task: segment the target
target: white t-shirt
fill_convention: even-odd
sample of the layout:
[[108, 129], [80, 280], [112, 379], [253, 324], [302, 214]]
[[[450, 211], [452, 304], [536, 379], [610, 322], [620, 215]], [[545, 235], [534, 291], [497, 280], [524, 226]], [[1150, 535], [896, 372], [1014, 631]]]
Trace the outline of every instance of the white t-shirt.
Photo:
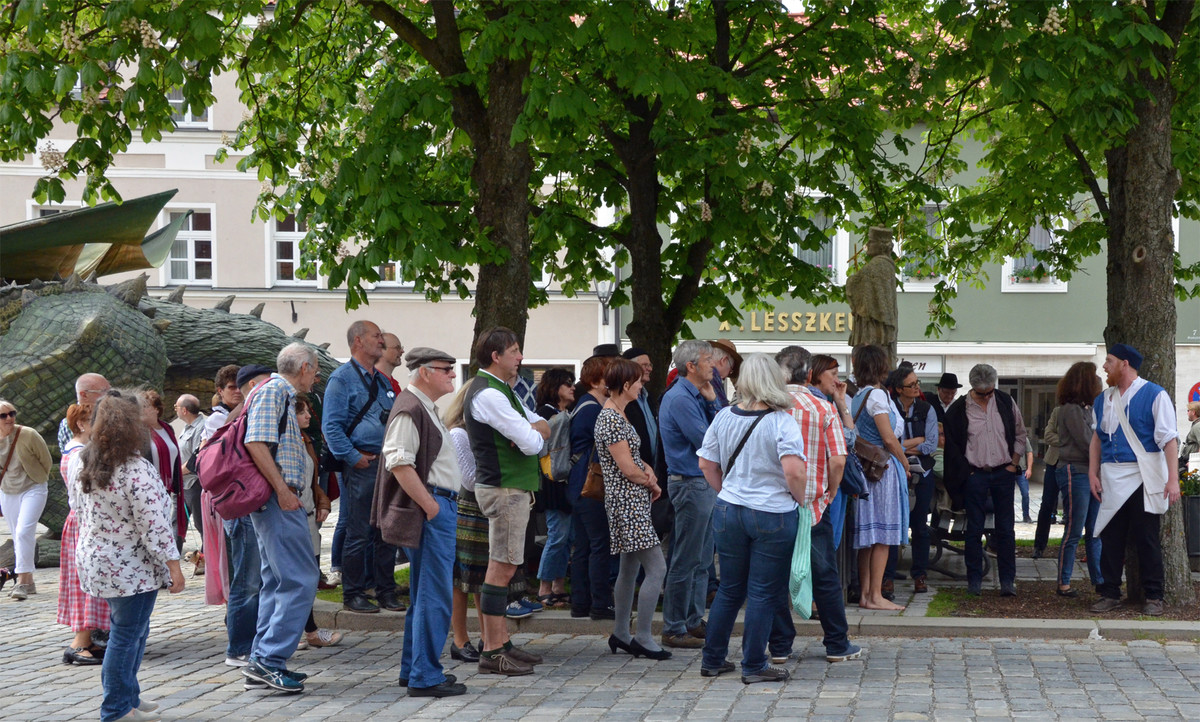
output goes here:
[[[797, 509], [797, 503], [792, 497], [780, 463], [783, 456], [794, 455], [806, 460], [803, 437], [794, 418], [785, 411], [769, 411], [751, 434], [732, 468], [724, 474], [718, 498], [728, 503], [770, 513], [783, 513]], [[697, 453], [700, 458], [715, 462], [725, 470], [729, 459], [752, 424], [764, 412], [748, 412], [731, 405], [720, 411], [706, 431], [703, 444]]]

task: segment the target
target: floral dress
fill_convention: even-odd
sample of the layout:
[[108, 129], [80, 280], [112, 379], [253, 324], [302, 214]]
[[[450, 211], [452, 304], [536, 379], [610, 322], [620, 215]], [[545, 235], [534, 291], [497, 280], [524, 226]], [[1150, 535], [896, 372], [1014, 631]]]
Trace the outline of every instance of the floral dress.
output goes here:
[[595, 446], [599, 463], [603, 473], [605, 494], [604, 503], [609, 522], [610, 538], [610, 550], [612, 554], [630, 553], [657, 546], [660, 542], [651, 522], [651, 494], [649, 489], [629, 481], [619, 469], [609, 450], [609, 446], [623, 441], [627, 442], [634, 462], [641, 468], [645, 468], [640, 455], [640, 438], [632, 425], [620, 413], [607, 407], [600, 412], [595, 425]]

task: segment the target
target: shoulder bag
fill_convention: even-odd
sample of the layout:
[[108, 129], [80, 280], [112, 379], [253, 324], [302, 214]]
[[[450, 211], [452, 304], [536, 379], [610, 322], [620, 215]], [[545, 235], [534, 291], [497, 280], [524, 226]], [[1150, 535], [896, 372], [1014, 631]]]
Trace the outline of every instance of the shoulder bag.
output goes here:
[[[860, 462], [865, 478], [871, 482], [877, 482], [881, 480], [887, 469], [890, 462], [891, 454], [884, 448], [864, 439], [862, 434], [857, 434], [853, 452]], [[870, 394], [875, 389], [871, 389], [855, 414], [852, 420], [855, 425], [866, 405]]]

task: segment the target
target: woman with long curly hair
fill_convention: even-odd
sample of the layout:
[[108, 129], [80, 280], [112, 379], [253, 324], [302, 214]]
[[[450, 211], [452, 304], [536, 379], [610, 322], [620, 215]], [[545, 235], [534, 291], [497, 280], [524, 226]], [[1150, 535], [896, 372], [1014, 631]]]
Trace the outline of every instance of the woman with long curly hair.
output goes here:
[[184, 581], [174, 536], [171, 503], [155, 466], [141, 455], [148, 435], [137, 396], [131, 392], [110, 392], [95, 405], [91, 442], [71, 459], [68, 472], [80, 524], [76, 562], [82, 591], [106, 599], [110, 607], [111, 631], [100, 674], [104, 695], [100, 710], [102, 722], [121, 719], [158, 720], [156, 703], [141, 699], [137, 678], [148, 635], [150, 618], [159, 589], [166, 585], [173, 594], [183, 590]]

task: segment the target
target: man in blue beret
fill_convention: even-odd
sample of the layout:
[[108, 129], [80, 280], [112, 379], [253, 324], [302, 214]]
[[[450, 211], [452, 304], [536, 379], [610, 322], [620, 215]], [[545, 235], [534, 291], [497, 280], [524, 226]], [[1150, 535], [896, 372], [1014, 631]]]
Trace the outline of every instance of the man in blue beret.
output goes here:
[[1128, 538], [1138, 554], [1141, 581], [1146, 601], [1141, 613], [1150, 616], [1163, 615], [1163, 565], [1160, 538], [1160, 521], [1168, 506], [1181, 498], [1176, 460], [1178, 447], [1175, 409], [1167, 392], [1161, 387], [1138, 376], [1143, 354], [1127, 344], [1119, 343], [1109, 348], [1103, 367], [1109, 387], [1093, 403], [1095, 430], [1090, 446], [1089, 481], [1093, 495], [1102, 502], [1095, 526], [1102, 543], [1100, 566], [1103, 580], [1097, 589], [1102, 598], [1090, 608], [1096, 614], [1121, 608], [1120, 587]]

